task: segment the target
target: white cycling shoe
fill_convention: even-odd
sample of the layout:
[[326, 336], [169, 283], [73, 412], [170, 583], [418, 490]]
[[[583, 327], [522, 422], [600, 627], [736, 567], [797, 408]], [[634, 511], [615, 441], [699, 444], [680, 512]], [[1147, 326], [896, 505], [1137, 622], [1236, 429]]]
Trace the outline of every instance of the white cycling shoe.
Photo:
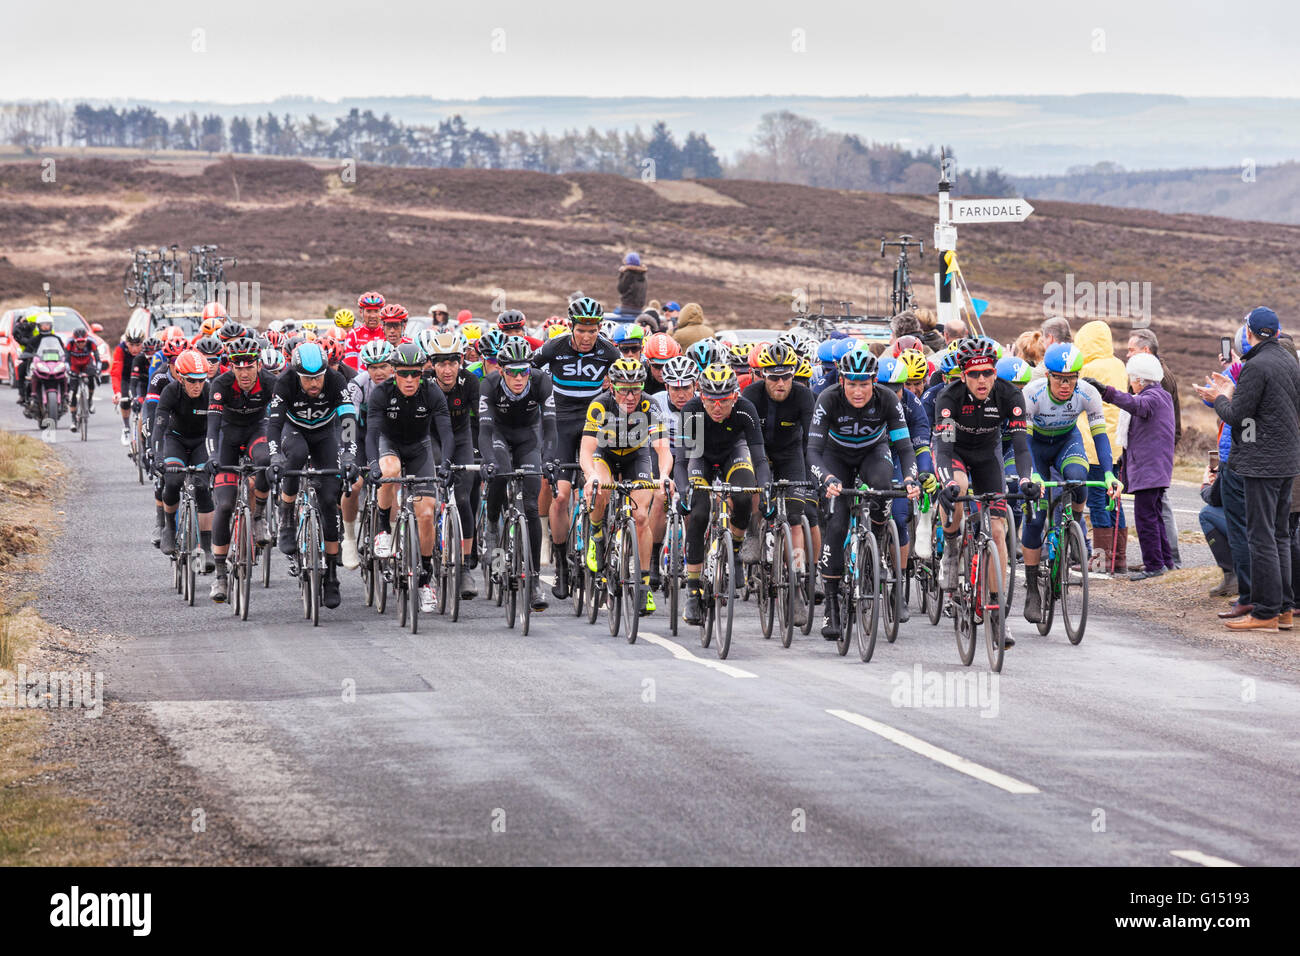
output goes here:
[[437, 608], [437, 603], [435, 594], [431, 586], [427, 585], [419, 588], [420, 604], [421, 613], [427, 614], [436, 612]]
[[381, 532], [375, 536], [373, 552], [374, 556], [381, 559], [386, 559], [391, 557], [393, 549], [393, 541], [391, 533]]
[[341, 561], [344, 568], [350, 570], [358, 568], [360, 563], [360, 558], [355, 539], [350, 539], [345, 535], [342, 542], [341, 553]]
[[124, 427], [121, 434], [120, 442], [123, 447], [130, 447], [130, 436], [128, 428]]

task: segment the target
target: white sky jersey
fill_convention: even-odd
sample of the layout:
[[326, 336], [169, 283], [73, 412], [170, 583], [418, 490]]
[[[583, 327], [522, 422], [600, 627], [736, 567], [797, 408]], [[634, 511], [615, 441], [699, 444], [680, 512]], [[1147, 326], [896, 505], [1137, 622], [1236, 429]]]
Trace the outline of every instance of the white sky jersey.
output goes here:
[[1031, 381], [1022, 391], [1026, 405], [1026, 418], [1031, 435], [1052, 438], [1068, 433], [1074, 427], [1081, 414], [1086, 415], [1090, 432], [1095, 435], [1105, 432], [1106, 426], [1103, 403], [1098, 391], [1088, 383], [1080, 380], [1074, 393], [1067, 402], [1059, 402], [1051, 395], [1049, 380], [1045, 377]]

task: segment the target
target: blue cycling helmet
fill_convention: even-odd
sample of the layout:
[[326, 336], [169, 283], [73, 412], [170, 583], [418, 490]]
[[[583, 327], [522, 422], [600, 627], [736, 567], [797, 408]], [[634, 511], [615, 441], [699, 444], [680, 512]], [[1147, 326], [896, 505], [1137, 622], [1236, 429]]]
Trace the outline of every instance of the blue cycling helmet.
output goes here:
[[322, 348], [316, 342], [305, 342], [294, 348], [292, 355], [292, 370], [300, 375], [313, 376], [324, 373], [328, 367], [328, 362]]
[[492, 328], [482, 338], [480, 345], [480, 354], [489, 358], [494, 358], [507, 342], [510, 336], [498, 328]]
[[834, 340], [828, 340], [819, 344], [816, 355], [819, 361], [828, 363], [835, 361], [834, 350], [836, 343]]
[[998, 361], [996, 367], [997, 377], [1018, 386], [1028, 383], [1032, 376], [1032, 367], [1022, 359], [1011, 356], [1006, 356]]
[[945, 380], [960, 370], [958, 359], [958, 351], [954, 348], [950, 347], [939, 354], [938, 369]]
[[866, 381], [876, 378], [878, 367], [877, 357], [868, 350], [852, 349], [842, 356], [838, 364], [839, 371], [842, 377], [852, 381]]
[[1044, 357], [1044, 366], [1048, 372], [1064, 374], [1076, 374], [1081, 372], [1084, 362], [1083, 353], [1071, 343], [1056, 343], [1048, 348]]
[[837, 362], [858, 345], [856, 338], [844, 338], [833, 341], [832, 353], [833, 359]]
[[645, 336], [645, 331], [644, 326], [634, 323], [619, 324], [615, 329], [612, 337], [615, 344], [620, 345], [626, 341], [644, 340]]
[[713, 364], [726, 364], [727, 358], [713, 339], [702, 339], [689, 347], [684, 354], [694, 360], [701, 370]]
[[878, 363], [877, 374], [878, 381], [892, 385], [902, 385], [907, 382], [908, 371], [903, 362], [891, 355], [880, 359]]

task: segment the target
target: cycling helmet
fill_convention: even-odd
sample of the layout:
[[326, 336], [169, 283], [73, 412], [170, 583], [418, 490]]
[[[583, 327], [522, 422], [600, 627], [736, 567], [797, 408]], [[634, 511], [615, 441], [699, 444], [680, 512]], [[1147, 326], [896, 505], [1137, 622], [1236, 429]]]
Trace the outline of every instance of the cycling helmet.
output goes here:
[[264, 348], [259, 354], [259, 360], [263, 368], [269, 371], [278, 373], [283, 370], [285, 363], [285, 359], [283, 353], [275, 348]]
[[834, 349], [836, 344], [836, 340], [828, 340], [820, 343], [816, 351], [816, 356], [819, 361], [826, 363], [833, 363], [835, 360]]
[[624, 384], [643, 383], [647, 377], [646, 367], [639, 360], [628, 358], [621, 358], [614, 361], [608, 369], [608, 375], [611, 383]]
[[408, 311], [402, 306], [396, 303], [392, 303], [383, 306], [380, 310], [380, 316], [381, 322], [385, 324], [399, 323], [405, 323], [409, 317]]
[[176, 359], [175, 374], [180, 377], [192, 380], [205, 381], [208, 377], [208, 371], [206, 362], [203, 355], [193, 350], [186, 350]]
[[1028, 383], [1032, 375], [1032, 367], [1022, 359], [1011, 356], [1005, 356], [996, 363], [997, 377], [1018, 386]]
[[231, 358], [238, 356], [258, 356], [261, 350], [257, 342], [250, 336], [245, 335], [232, 340], [226, 344], [226, 355]]
[[963, 371], [971, 367], [982, 365], [994, 368], [998, 357], [996, 343], [984, 338], [968, 337], [954, 344], [957, 355], [957, 363]]
[[879, 359], [877, 371], [877, 380], [885, 384], [902, 386], [907, 380], [907, 370], [903, 363], [897, 358], [893, 356], [884, 356]]
[[216, 336], [208, 335], [200, 338], [194, 343], [193, 348], [206, 357], [213, 358], [222, 356], [225, 348], [224, 344]]
[[702, 394], [714, 397], [724, 397], [732, 395], [738, 391], [738, 381], [735, 371], [728, 365], [720, 363], [713, 363], [704, 368], [698, 379], [697, 384]]
[[484, 331], [481, 324], [471, 322], [464, 325], [460, 328], [460, 333], [468, 345], [477, 346], [481, 339]]
[[278, 330], [268, 329], [263, 335], [268, 344], [273, 347], [277, 348], [281, 347], [285, 339], [283, 333]]
[[997, 358], [1000, 359], [1007, 354], [1007, 350], [998, 342], [990, 336], [986, 335], [976, 337], [981, 340], [988, 343], [994, 348]]
[[923, 352], [918, 349], [908, 348], [897, 356], [907, 370], [907, 380], [914, 382], [926, 378], [929, 373], [929, 364]]
[[189, 348], [187, 341], [182, 337], [173, 337], [164, 341], [161, 347], [161, 351], [163, 355], [169, 362], [173, 362]]
[[1084, 357], [1081, 351], [1071, 343], [1055, 343], [1047, 349], [1044, 358], [1044, 367], [1049, 372], [1061, 374], [1075, 374], [1081, 372], [1084, 362]]
[[834, 341], [832, 349], [832, 356], [834, 361], [839, 362], [844, 356], [857, 347], [859, 341], [855, 338], [842, 338]]
[[551, 331], [558, 326], [563, 331], [567, 331], [572, 323], [566, 318], [556, 315], [551, 315], [543, 323], [543, 331], [547, 333], [548, 337], [554, 337], [556, 333]]
[[328, 362], [321, 346], [312, 342], [304, 342], [293, 349], [291, 361], [292, 368], [295, 373], [309, 377], [323, 374], [328, 369]]
[[529, 363], [531, 356], [531, 349], [524, 337], [510, 336], [502, 346], [496, 351], [496, 358], [499, 365], [515, 367]]
[[216, 334], [223, 324], [223, 320], [214, 317], [205, 319], [201, 322], [199, 336], [211, 336]]
[[600, 303], [588, 296], [582, 296], [572, 301], [567, 308], [568, 316], [574, 324], [589, 325], [599, 324], [603, 317], [604, 311]]
[[151, 323], [151, 316], [147, 309], [137, 308], [132, 313], [128, 321], [124, 337], [127, 342], [133, 344], [143, 342], [149, 334]]
[[691, 345], [684, 354], [693, 360], [701, 371], [711, 365], [724, 362], [724, 357], [722, 351], [713, 339], [703, 339]]
[[334, 326], [341, 329], [349, 329], [353, 327], [355, 323], [355, 315], [353, 311], [345, 308], [335, 310], [333, 317]]
[[375, 291], [369, 291], [362, 294], [358, 299], [358, 308], [363, 311], [372, 310], [382, 310], [385, 305], [384, 297], [379, 293]]
[[759, 358], [761, 354], [771, 343], [763, 342], [758, 342], [749, 351], [747, 358], [747, 363], [750, 368], [754, 370], [759, 370]]
[[281, 331], [287, 335], [292, 335], [298, 330], [298, 324], [296, 320], [292, 318], [287, 318], [281, 321]]
[[839, 359], [838, 368], [841, 376], [851, 381], [867, 381], [876, 378], [878, 369], [877, 357], [867, 349], [850, 349]]
[[564, 325], [559, 324], [555, 324], [546, 330], [548, 339], [559, 337], [570, 333], [570, 328]]
[[420, 331], [416, 337], [416, 342], [427, 357], [431, 354], [433, 343], [439, 334], [434, 328], [427, 328]]
[[621, 348], [626, 344], [640, 343], [644, 346], [645, 328], [637, 323], [617, 325], [612, 331], [611, 340]]
[[749, 359], [750, 347], [740, 344], [728, 346], [728, 362], [733, 368], [740, 369], [744, 369], [749, 367]]
[[304, 332], [309, 331], [314, 333], [318, 333], [321, 331], [321, 327], [320, 323], [313, 319], [303, 320], [299, 328]]
[[329, 336], [324, 336], [319, 340], [327, 355], [329, 361], [332, 366], [342, 361], [345, 353], [345, 346], [339, 339]]
[[151, 335], [143, 341], [142, 350], [145, 354], [151, 356], [157, 352], [162, 346], [162, 340], [156, 336]]
[[511, 337], [499, 329], [493, 328], [484, 336], [479, 345], [480, 354], [488, 358], [496, 357]]
[[73, 340], [84, 340], [88, 338], [88, 330], [83, 326], [82, 326], [75, 329], [72, 334]]
[[454, 357], [459, 359], [462, 351], [461, 336], [456, 332], [441, 332], [430, 337], [427, 342], [422, 342], [422, 346], [430, 359], [436, 360], [440, 358]]
[[600, 334], [612, 341], [616, 329], [618, 324], [611, 320], [602, 320], [599, 327]]
[[938, 369], [946, 382], [954, 379], [961, 369], [958, 363], [958, 351], [955, 347], [951, 346], [938, 354]]
[[526, 318], [523, 312], [512, 309], [501, 312], [497, 318], [497, 328], [508, 331], [522, 330], [526, 323]]
[[800, 357], [791, 345], [779, 341], [775, 344], [764, 346], [757, 356], [757, 367], [766, 373], [771, 372], [779, 375], [794, 372], [801, 363]]
[[811, 380], [813, 372], [812, 365], [808, 360], [804, 359], [794, 373], [796, 379], [806, 383]]
[[167, 327], [160, 333], [160, 337], [164, 342], [170, 339], [176, 338], [188, 340], [184, 330], [179, 326], [173, 325]]
[[391, 363], [394, 367], [411, 368], [417, 368], [422, 367], [425, 361], [425, 353], [417, 343], [403, 343], [392, 350]]
[[228, 342], [234, 339], [248, 334], [248, 329], [244, 326], [234, 321], [228, 321], [217, 330], [217, 338], [223, 342]]
[[267, 330], [268, 332], [272, 331], [279, 332], [283, 331], [284, 324], [283, 320], [276, 319], [268, 323]]
[[797, 330], [790, 330], [780, 334], [776, 340], [776, 344], [781, 344], [786, 345], [792, 348], [797, 348], [801, 339], [801, 333]]
[[923, 344], [919, 338], [913, 335], [905, 335], [898, 338], [892, 345], [890, 353], [892, 356], [897, 357], [907, 350], [920, 350]]
[[359, 355], [359, 363], [367, 367], [374, 365], [390, 363], [394, 349], [392, 345], [384, 339], [367, 342], [361, 349]]
[[681, 387], [695, 383], [700, 373], [700, 368], [692, 358], [686, 355], [677, 355], [667, 361], [663, 367], [663, 380], [666, 385]]
[[219, 319], [223, 321], [227, 318], [227, 312], [223, 305], [219, 302], [214, 302], [207, 303], [202, 312], [202, 317], [204, 320], [215, 319]]

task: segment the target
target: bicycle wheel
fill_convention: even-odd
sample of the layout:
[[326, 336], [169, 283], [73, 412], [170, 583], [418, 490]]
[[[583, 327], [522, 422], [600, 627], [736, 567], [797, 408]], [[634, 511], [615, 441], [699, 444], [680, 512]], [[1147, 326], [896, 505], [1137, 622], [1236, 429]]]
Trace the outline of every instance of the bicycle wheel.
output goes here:
[[367, 500], [363, 505], [358, 521], [357, 540], [359, 559], [359, 569], [363, 584], [364, 600], [365, 607], [373, 606], [375, 602], [375, 570], [370, 551], [373, 547], [373, 522], [372, 511]]
[[[746, 578], [751, 578], [755, 581], [761, 633], [764, 639], [770, 639], [777, 614], [776, 607], [776, 597], [773, 585], [773, 575], [768, 553], [764, 553], [762, 559], [752, 568]], [[767, 536], [774, 533], [765, 525], [761, 532], [765, 546]]]
[[513, 629], [515, 625], [517, 606], [516, 600], [518, 592], [516, 585], [519, 561], [517, 542], [515, 538], [517, 523], [514, 519], [510, 519], [502, 540], [506, 552], [505, 567], [502, 579], [499, 583], [499, 604], [504, 603], [507, 627]]
[[891, 517], [886, 520], [883, 550], [880, 556], [880, 575], [884, 632], [887, 642], [894, 643], [899, 631], [901, 614], [905, 596], [904, 573], [901, 563], [901, 548], [896, 524]]
[[78, 427], [80, 438], [83, 442], [88, 440], [89, 400], [89, 391], [83, 379], [78, 386]]
[[701, 575], [701, 600], [702, 618], [699, 626], [701, 647], [707, 649], [712, 641], [715, 625], [716, 609], [713, 597], [713, 587], [718, 578], [718, 553], [730, 546], [722, 546], [718, 540], [718, 533], [713, 533], [712, 540], [707, 536], [705, 542], [706, 546], [705, 557]]
[[238, 575], [236, 593], [239, 606], [238, 613], [241, 620], [247, 620], [249, 611], [251, 594], [251, 580], [255, 563], [255, 556], [252, 535], [252, 522], [251, 511], [245, 507], [243, 511], [239, 545], [234, 551], [236, 558], [236, 567]]
[[1006, 609], [1014, 607], [1015, 583], [1016, 579], [1018, 535], [1016, 533], [1014, 517], [1010, 513], [1010, 505], [1008, 505], [1008, 514], [1004, 522], [1006, 529], [1006, 546], [1007, 550], [1006, 567], [1004, 567], [1005, 592], [1001, 603], [1004, 610], [1003, 614], [1004, 622], [1006, 617]]
[[200, 539], [197, 514], [193, 502], [188, 502], [186, 522], [186, 559], [187, 563], [186, 578], [186, 601], [190, 606], [194, 606], [196, 597], [197, 553]]
[[808, 608], [807, 619], [800, 632], [805, 636], [811, 633], [816, 602], [816, 556], [813, 552], [811, 529], [807, 516], [802, 515], [800, 525], [803, 537], [804, 565], [804, 571], [801, 577], [802, 596]]
[[136, 307], [139, 303], [139, 297], [134, 266], [128, 266], [125, 270], [123, 278], [123, 293], [128, 307]]
[[579, 618], [583, 613], [586, 588], [585, 555], [585, 543], [590, 532], [588, 518], [585, 514], [575, 512], [570, 523], [569, 535], [566, 542], [568, 581], [574, 616]]
[[717, 569], [717, 576], [714, 581], [713, 600], [716, 611], [716, 627], [717, 651], [720, 659], [724, 659], [728, 656], [731, 644], [734, 612], [736, 603], [736, 569], [735, 556], [729, 540], [719, 550]]
[[[846, 561], [846, 566], [841, 577], [836, 581], [835, 585], [839, 592], [841, 613], [841, 628], [840, 635], [836, 640], [836, 650], [840, 657], [846, 656], [849, 649], [853, 645], [854, 635], [855, 613], [854, 584], [851, 570]], [[829, 583], [828, 586], [827, 598], [829, 601]]]
[[[860, 658], [864, 662], [869, 662], [873, 654], [881, 613], [883, 578], [882, 562], [878, 544], [874, 534], [866, 531], [860, 533], [856, 546], [858, 555], [857, 570], [853, 584], [855, 595], [852, 611], [855, 616], [856, 641]], [[893, 521], [887, 518], [887, 524], [892, 527]]]
[[[1068, 638], [1073, 645], [1079, 644], [1083, 637], [1087, 621], [1089, 582], [1088, 564], [1086, 556], [1086, 544], [1082, 528], [1077, 520], [1070, 520], [1063, 538], [1060, 556], [1061, 593], [1060, 598], [1062, 617]], [[1077, 574], [1073, 569], [1076, 564], [1079, 568]]]
[[422, 565], [417, 521], [411, 515], [406, 522], [404, 548], [405, 582], [405, 598], [410, 606], [408, 616], [410, 632], [413, 636], [418, 633], [418, 623], [420, 608], [420, 580]]
[[399, 510], [398, 522], [393, 534], [393, 554], [389, 561], [389, 575], [397, 607], [399, 628], [406, 629], [410, 608], [404, 588], [407, 582], [406, 567], [406, 525], [410, 519], [407, 514]]
[[628, 644], [635, 644], [637, 637], [639, 620], [644, 603], [644, 598], [641, 587], [641, 570], [639, 560], [638, 540], [635, 524], [630, 521], [623, 532], [621, 547], [620, 577], [623, 593], [623, 613], [625, 634]]
[[[1058, 595], [1060, 588], [1058, 577], [1060, 571], [1059, 550], [1057, 556], [1041, 565], [1039, 584], [1042, 594], [1042, 612], [1040, 620], [1036, 625], [1039, 635], [1044, 636], [1050, 633], [1053, 623]], [[1048, 549], [1044, 548], [1043, 555], [1047, 554]]]
[[665, 546], [668, 550], [668, 568], [664, 579], [667, 592], [670, 631], [674, 636], [678, 635], [681, 591], [683, 583], [684, 569], [682, 549], [682, 535], [676, 519], [666, 529]]
[[375, 606], [378, 614], [384, 614], [386, 610], [389, 588], [389, 582], [384, 573], [384, 559], [372, 556], [372, 575], [374, 580]]
[[459, 616], [463, 567], [463, 554], [461, 548], [462, 528], [457, 507], [453, 501], [446, 505], [447, 518], [444, 525], [443, 544], [443, 566], [445, 570], [445, 596], [440, 598], [440, 612], [450, 615], [452, 621], [457, 623]]
[[606, 525], [604, 566], [602, 592], [605, 598], [607, 613], [607, 624], [611, 636], [617, 637], [621, 627], [624, 602], [621, 576], [622, 568], [622, 549], [625, 543], [622, 537], [622, 529], [613, 521], [607, 521]]
[[979, 608], [982, 613], [985, 639], [991, 671], [1001, 672], [1005, 647], [1005, 608], [999, 593], [997, 603], [993, 603], [993, 586], [998, 586], [1002, 579], [1001, 561], [994, 542], [985, 540], [980, 549], [981, 553], [978, 596]]
[[129, 426], [131, 438], [131, 454], [136, 466], [138, 483], [143, 485], [145, 480], [144, 454], [140, 431], [140, 418], [138, 413], [132, 412], [129, 421]]
[[300, 568], [300, 582], [306, 590], [305, 597], [308, 615], [314, 627], [319, 625], [320, 602], [322, 587], [321, 553], [320, 532], [318, 521], [314, 512], [309, 512], [305, 525], [303, 545], [301, 549], [300, 559], [310, 562], [309, 568]]
[[954, 630], [956, 635], [959, 657], [963, 665], [968, 666], [972, 663], [977, 635], [973, 584], [977, 579], [979, 564], [978, 558], [970, 552], [970, 539], [964, 534], [959, 540], [958, 566], [960, 575], [965, 575], [965, 580], [959, 580], [957, 589], [952, 592]]
[[271, 580], [271, 555], [275, 547], [274, 543], [277, 539], [278, 531], [278, 516], [279, 508], [277, 503], [269, 498], [265, 504], [266, 516], [271, 542], [261, 548], [260, 559], [262, 570], [262, 582], [264, 588], [269, 588]]
[[518, 515], [516, 519], [516, 541], [519, 549], [517, 558], [518, 568], [515, 578], [522, 619], [521, 636], [528, 636], [532, 610], [531, 603], [530, 585], [535, 570], [532, 566], [531, 549], [527, 521], [524, 516]]
[[792, 533], [788, 523], [782, 522], [776, 532], [772, 560], [771, 587], [774, 593], [774, 602], [776, 609], [776, 621], [782, 646], [787, 649], [792, 641], [794, 629], [794, 607], [801, 598], [796, 592], [797, 586], [793, 580], [793, 552]]

